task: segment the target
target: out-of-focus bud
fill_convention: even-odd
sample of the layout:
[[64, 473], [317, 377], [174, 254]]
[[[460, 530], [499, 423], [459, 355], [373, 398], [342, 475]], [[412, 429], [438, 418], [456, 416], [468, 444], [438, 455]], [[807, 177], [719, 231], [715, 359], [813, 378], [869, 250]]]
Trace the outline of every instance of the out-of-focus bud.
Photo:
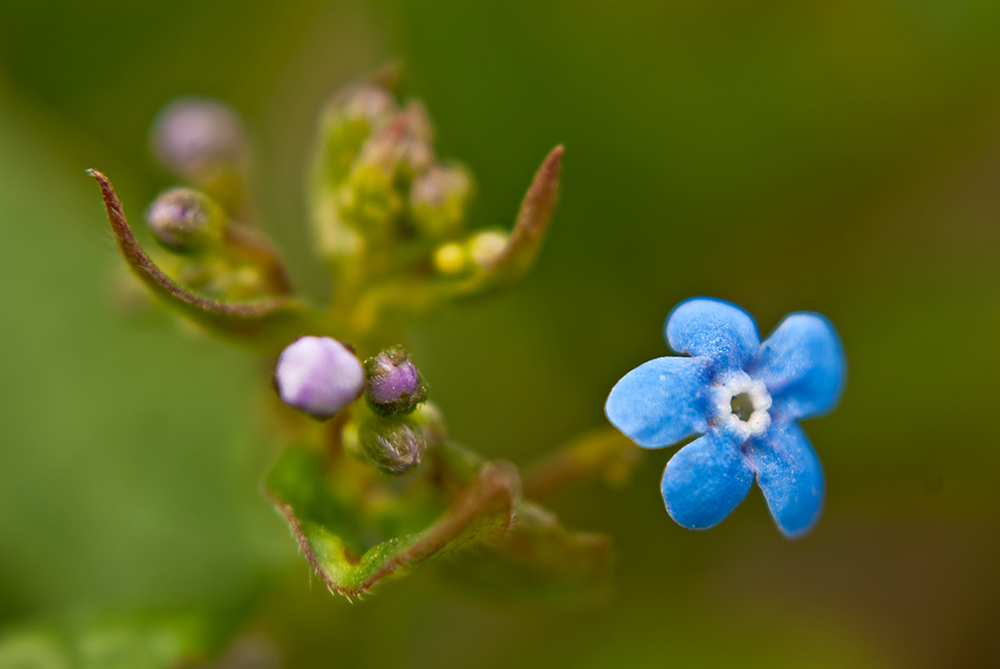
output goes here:
[[350, 181], [343, 191], [342, 196], [344, 218], [360, 233], [367, 236], [380, 236], [393, 229], [393, 225], [401, 213], [403, 206], [403, 199], [396, 189], [391, 172], [386, 172], [374, 165], [360, 164], [352, 170]]
[[382, 125], [397, 109], [396, 101], [388, 90], [371, 84], [361, 84], [347, 89], [333, 98], [327, 105], [321, 121], [321, 131], [323, 138], [323, 161], [327, 179], [334, 184], [346, 177], [352, 163], [371, 132]]
[[434, 267], [440, 274], [451, 277], [459, 276], [466, 273], [471, 266], [472, 261], [465, 246], [461, 244], [452, 242], [441, 246], [436, 249], [433, 257]]
[[364, 368], [354, 353], [343, 344], [329, 337], [306, 336], [298, 339], [284, 349], [279, 357], [274, 374], [275, 386], [281, 398], [285, 403], [306, 413], [319, 420], [329, 419], [360, 396], [364, 388], [365, 380]]
[[398, 417], [385, 418], [373, 417], [362, 422], [358, 429], [358, 440], [360, 447], [366, 458], [375, 468], [384, 473], [392, 475], [401, 475], [419, 463], [426, 444], [423, 430], [408, 418]]
[[218, 179], [222, 173], [244, 169], [249, 156], [249, 150], [242, 125], [234, 112], [221, 102], [207, 98], [185, 97], [169, 103], [160, 113], [153, 126], [152, 141], [154, 153], [163, 165], [192, 183], [204, 188]]
[[468, 243], [469, 253], [475, 264], [481, 269], [486, 269], [493, 265], [506, 247], [509, 237], [508, 233], [498, 230], [487, 230], [473, 235]]
[[366, 386], [366, 398], [370, 407], [375, 413], [385, 416], [401, 413], [409, 413], [419, 404], [427, 399], [428, 389], [417, 369], [410, 360], [405, 350], [397, 346], [386, 350], [364, 362], [367, 379]]
[[158, 242], [164, 247], [172, 252], [180, 254], [194, 254], [199, 253], [219, 243], [222, 237], [227, 218], [219, 205], [206, 195], [196, 190], [185, 188], [174, 188], [160, 194], [147, 210], [147, 220]]
[[472, 180], [467, 170], [458, 165], [445, 167], [434, 166], [413, 180], [410, 193], [410, 205], [415, 226], [430, 237], [444, 239], [455, 237], [462, 232], [468, 203], [472, 192]]
[[413, 102], [385, 123], [365, 144], [359, 157], [360, 164], [376, 166], [388, 174], [392, 174], [401, 169], [410, 177], [424, 171], [430, 167], [434, 159], [434, 154], [431, 145], [433, 138], [433, 129], [425, 109], [421, 104]]
[[344, 118], [351, 120], [364, 120], [372, 124], [394, 111], [396, 107], [396, 103], [392, 94], [384, 88], [374, 84], [364, 83], [348, 89], [334, 99], [332, 104]]
[[428, 401], [419, 405], [414, 412], [410, 415], [410, 419], [422, 430], [426, 441], [429, 446], [432, 446], [444, 443], [447, 436], [447, 430], [442, 413], [433, 402]]

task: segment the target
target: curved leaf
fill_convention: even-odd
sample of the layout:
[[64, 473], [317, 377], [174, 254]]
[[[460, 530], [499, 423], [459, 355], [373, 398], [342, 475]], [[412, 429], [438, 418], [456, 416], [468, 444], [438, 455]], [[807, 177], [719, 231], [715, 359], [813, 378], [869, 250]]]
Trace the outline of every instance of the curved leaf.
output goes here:
[[309, 309], [293, 298], [282, 297], [248, 303], [227, 303], [199, 296], [181, 287], [156, 266], [137, 241], [128, 222], [111, 183], [105, 175], [95, 169], [87, 171], [100, 185], [111, 228], [120, 251], [129, 265], [146, 286], [173, 308], [214, 332], [242, 339], [256, 339], [280, 345], [300, 334], [310, 331], [313, 318]]

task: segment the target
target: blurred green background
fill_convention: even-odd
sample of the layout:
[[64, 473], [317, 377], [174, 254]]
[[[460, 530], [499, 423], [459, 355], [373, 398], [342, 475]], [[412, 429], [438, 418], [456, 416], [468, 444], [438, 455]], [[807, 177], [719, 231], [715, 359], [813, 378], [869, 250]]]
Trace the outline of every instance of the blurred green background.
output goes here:
[[[947, 667], [1000, 665], [1000, 439], [996, 428], [1000, 390], [1000, 4], [989, 0], [740, 1], [442, 0], [372, 2], [192, 0], [1, 1], [0, 15], [0, 629], [124, 611], [208, 613], [229, 632], [250, 606], [254, 628], [278, 645], [286, 666], [516, 667]], [[495, 302], [422, 325], [413, 332], [414, 352], [456, 437], [490, 457], [527, 464], [584, 429], [604, 425], [602, 403], [614, 381], [639, 363], [666, 354], [661, 323], [674, 303], [699, 293], [732, 300], [753, 313], [765, 334], [790, 310], [820, 310], [838, 326], [849, 357], [849, 385], [839, 410], [806, 426], [827, 470], [828, 496], [823, 518], [811, 536], [789, 543], [774, 529], [758, 491], [710, 533], [683, 530], [665, 514], [657, 485], [670, 451], [651, 451], [624, 491], [593, 485], [574, 490], [553, 504], [569, 526], [611, 534], [617, 550], [614, 592], [600, 601], [554, 608], [467, 592], [448, 583], [449, 560], [382, 587], [367, 602], [352, 605], [311, 584], [286, 530], [258, 494], [269, 445], [257, 410], [269, 388], [255, 358], [225, 344], [189, 338], [165, 318], [126, 318], [111, 305], [110, 282], [118, 266], [97, 189], [83, 169], [95, 166], [112, 177], [133, 220], [169, 179], [148, 157], [147, 126], [161, 105], [180, 93], [218, 96], [243, 114], [256, 142], [256, 194], [268, 226], [307, 293], [325, 290], [304, 223], [304, 179], [315, 113], [333, 89], [396, 58], [404, 65], [403, 92], [424, 100], [438, 129], [439, 153], [468, 163], [480, 184], [472, 222], [509, 225], [534, 169], [557, 142], [567, 145], [561, 203], [538, 267], [521, 287]]]

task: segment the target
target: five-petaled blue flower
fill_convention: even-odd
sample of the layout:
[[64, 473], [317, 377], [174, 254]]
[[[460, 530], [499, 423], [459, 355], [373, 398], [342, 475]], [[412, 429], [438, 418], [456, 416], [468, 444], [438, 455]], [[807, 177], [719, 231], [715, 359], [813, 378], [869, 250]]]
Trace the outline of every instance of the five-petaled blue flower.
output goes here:
[[676, 452], [665, 468], [660, 489], [669, 515], [682, 526], [693, 529], [711, 528], [725, 518], [748, 494], [755, 476], [778, 528], [789, 538], [805, 534], [818, 519], [824, 496], [824, 479], [820, 461], [796, 420], [824, 413], [836, 406], [844, 386], [846, 367], [842, 344], [828, 319], [815, 313], [790, 313], [762, 344], [754, 321], [748, 313], [726, 301], [695, 297], [676, 306], [666, 321], [665, 336], [671, 348], [692, 357], [663, 357], [648, 362], [631, 371], [614, 386], [604, 407], [609, 420], [642, 448], [662, 448], [696, 434], [702, 435]]

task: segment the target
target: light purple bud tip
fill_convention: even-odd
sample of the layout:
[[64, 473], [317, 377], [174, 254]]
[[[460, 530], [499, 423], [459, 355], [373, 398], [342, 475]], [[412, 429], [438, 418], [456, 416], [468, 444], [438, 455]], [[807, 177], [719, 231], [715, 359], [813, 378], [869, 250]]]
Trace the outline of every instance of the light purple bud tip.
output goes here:
[[230, 164], [238, 163], [244, 159], [247, 148], [241, 123], [233, 111], [221, 102], [205, 98], [181, 98], [165, 106], [154, 125], [152, 140], [154, 151], [161, 162], [170, 169], [188, 178], [196, 178], [201, 171], [212, 169], [221, 163]]
[[275, 371], [275, 386], [282, 400], [289, 405], [303, 411], [320, 420], [327, 420], [360, 396], [365, 386], [364, 368], [354, 353], [341, 343], [329, 337], [305, 336], [293, 342], [280, 354]]
[[398, 366], [394, 366], [390, 364], [384, 364], [382, 376], [373, 376], [368, 387], [368, 391], [373, 400], [380, 404], [389, 404], [397, 401], [404, 395], [412, 395], [417, 392], [419, 385], [419, 380], [416, 368], [408, 359]]
[[401, 347], [393, 347], [366, 361], [365, 366], [367, 377], [367, 398], [372, 409], [380, 415], [389, 415], [397, 413], [408, 413], [427, 399], [428, 389], [419, 372], [410, 360], [406, 352]]

